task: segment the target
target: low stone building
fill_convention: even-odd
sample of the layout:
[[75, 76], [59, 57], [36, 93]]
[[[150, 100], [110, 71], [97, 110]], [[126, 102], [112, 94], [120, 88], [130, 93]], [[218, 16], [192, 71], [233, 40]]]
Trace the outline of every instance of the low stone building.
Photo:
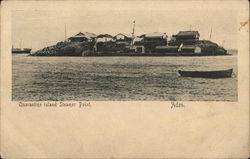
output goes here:
[[114, 41], [114, 40], [113, 36], [112, 36], [108, 34], [101, 34], [97, 36], [95, 41], [98, 42], [103, 42]]
[[153, 32], [155, 33], [144, 34], [139, 37], [144, 39], [139, 43], [145, 47], [145, 51], [147, 52], [151, 52], [155, 50], [156, 46], [163, 46], [167, 45], [167, 37], [169, 37], [165, 34], [167, 33]]
[[130, 41], [131, 42], [132, 41], [132, 37], [126, 34], [120, 33], [115, 36], [114, 37], [117, 42], [120, 41], [118, 42], [123, 41]]

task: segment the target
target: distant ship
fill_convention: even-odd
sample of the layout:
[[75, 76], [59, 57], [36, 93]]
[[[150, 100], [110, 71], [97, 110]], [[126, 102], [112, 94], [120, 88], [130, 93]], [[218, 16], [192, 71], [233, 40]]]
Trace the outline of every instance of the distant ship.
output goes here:
[[20, 48], [12, 48], [12, 53], [30, 53], [32, 49], [30, 48], [22, 48], [24, 49]]
[[25, 53], [29, 54], [30, 53], [32, 49], [30, 48], [22, 48], [22, 39], [20, 42], [20, 47], [19, 48], [15, 48], [12, 44], [12, 53], [24, 53], [25, 55]]

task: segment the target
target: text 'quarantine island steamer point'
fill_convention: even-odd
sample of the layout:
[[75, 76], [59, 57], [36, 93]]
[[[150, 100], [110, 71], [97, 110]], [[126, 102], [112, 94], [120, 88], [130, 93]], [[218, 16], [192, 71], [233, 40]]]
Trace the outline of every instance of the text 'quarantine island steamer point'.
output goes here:
[[168, 36], [164, 33], [155, 32], [138, 36], [134, 36], [134, 26], [133, 29], [132, 36], [121, 33], [114, 36], [107, 34], [103, 34], [97, 35], [93, 33], [84, 32], [84, 33], [81, 32], [67, 39], [63, 42], [59, 42], [55, 45], [47, 47], [30, 54], [34, 56], [177, 56], [202, 56], [225, 55], [229, 55], [225, 49], [217, 44], [208, 40], [199, 40], [200, 35], [198, 31], [181, 31], [173, 36], [168, 41]]

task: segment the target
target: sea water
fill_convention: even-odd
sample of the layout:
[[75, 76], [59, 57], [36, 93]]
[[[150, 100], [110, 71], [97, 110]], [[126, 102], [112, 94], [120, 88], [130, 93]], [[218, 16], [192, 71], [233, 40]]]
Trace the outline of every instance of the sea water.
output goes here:
[[[229, 56], [213, 56], [191, 57], [171, 57], [167, 56], [155, 57], [34, 57], [22, 54], [12, 54], [12, 100], [17, 101], [46, 101], [50, 100], [55, 101], [71, 100], [78, 101], [142, 101], [146, 100], [155, 101], [237, 101], [237, 55]], [[233, 68], [233, 73], [232, 78], [222, 78], [216, 79], [200, 78], [182, 77], [178, 74], [178, 70], [220, 70]]]

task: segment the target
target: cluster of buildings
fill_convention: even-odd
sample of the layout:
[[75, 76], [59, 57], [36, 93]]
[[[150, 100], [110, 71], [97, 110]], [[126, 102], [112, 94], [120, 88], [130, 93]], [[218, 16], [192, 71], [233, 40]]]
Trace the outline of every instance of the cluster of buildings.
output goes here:
[[68, 42], [86, 42], [90, 43], [89, 52], [93, 55], [110, 55], [133, 54], [148, 54], [171, 55], [171, 54], [178, 55], [226, 55], [227, 51], [222, 47], [218, 46], [217, 44], [207, 40], [199, 40], [200, 35], [198, 31], [181, 31], [173, 36], [169, 39], [166, 33], [162, 33], [156, 32], [142, 35], [134, 37], [126, 34], [120, 33], [114, 36], [107, 34], [103, 34], [97, 35], [93, 33], [85, 32], [83, 33], [81, 32], [67, 39]]

